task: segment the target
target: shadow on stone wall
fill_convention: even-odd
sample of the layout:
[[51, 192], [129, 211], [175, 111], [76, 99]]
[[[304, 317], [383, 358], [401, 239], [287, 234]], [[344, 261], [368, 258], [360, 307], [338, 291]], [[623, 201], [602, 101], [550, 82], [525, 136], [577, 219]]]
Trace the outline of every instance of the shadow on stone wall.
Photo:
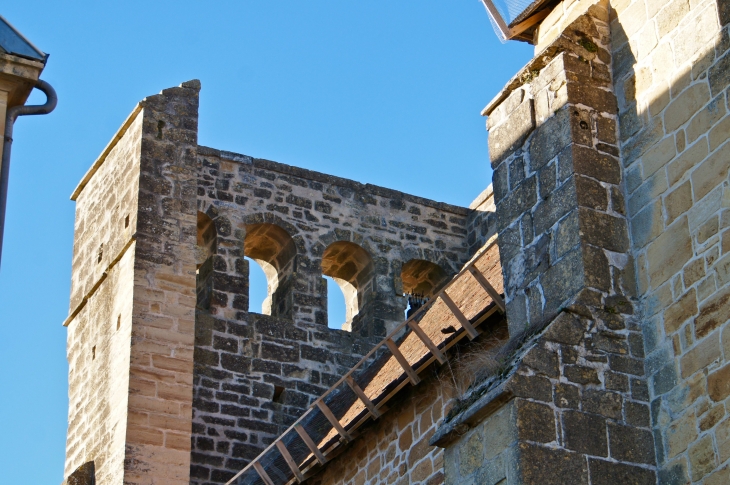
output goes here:
[[[717, 471], [730, 457], [730, 418], [725, 418], [722, 402], [730, 393], [730, 389], [713, 389], [713, 376], [726, 370], [727, 355], [722, 357], [721, 331], [730, 311], [728, 281], [717, 278], [716, 287], [708, 283], [717, 267], [712, 265], [725, 250], [719, 233], [722, 229], [723, 189], [727, 194], [728, 146], [730, 127], [726, 95], [730, 77], [730, 38], [727, 25], [730, 20], [730, 2], [719, 0], [714, 12], [695, 6], [676, 19], [673, 52], [668, 46], [669, 33], [648, 53], [635, 31], [630, 36], [640, 59], [633, 53], [621, 18], [612, 17], [613, 73], [619, 108], [619, 133], [626, 199], [626, 213], [630, 223], [632, 254], [635, 260], [645, 352], [645, 367], [651, 399], [651, 418], [660, 484], [684, 484], [728, 472]], [[691, 51], [691, 40], [703, 35], [703, 21], [711, 21], [713, 13], [722, 28], [703, 52]], [[686, 68], [671, 68], [678, 55]], [[667, 88], [656, 88], [658, 82], [670, 78]]]

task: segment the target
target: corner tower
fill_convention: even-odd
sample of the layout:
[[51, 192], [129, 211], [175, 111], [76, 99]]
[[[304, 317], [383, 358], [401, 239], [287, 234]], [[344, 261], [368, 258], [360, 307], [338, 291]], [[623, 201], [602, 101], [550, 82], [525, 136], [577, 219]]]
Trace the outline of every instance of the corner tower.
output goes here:
[[92, 473], [98, 483], [155, 484], [187, 484], [189, 479], [192, 408], [193, 351], [196, 291], [196, 174], [198, 95], [201, 84], [196, 80], [165, 90], [140, 102], [75, 190], [76, 212], [70, 312], [64, 325], [68, 327], [67, 355], [69, 364], [69, 415], [65, 475], [80, 479]]

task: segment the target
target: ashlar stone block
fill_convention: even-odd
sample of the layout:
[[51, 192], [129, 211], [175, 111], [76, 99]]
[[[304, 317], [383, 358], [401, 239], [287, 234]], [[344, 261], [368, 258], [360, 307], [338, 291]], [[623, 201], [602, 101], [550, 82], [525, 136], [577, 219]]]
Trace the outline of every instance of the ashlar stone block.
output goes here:
[[656, 288], [663, 284], [673, 275], [680, 271], [686, 262], [692, 258], [692, 247], [687, 217], [682, 217], [670, 226], [647, 247], [647, 257], [651, 287]]
[[527, 99], [507, 117], [507, 119], [498, 126], [490, 130], [489, 137], [490, 157], [493, 163], [503, 159], [508, 156], [521, 146], [528, 135], [532, 132], [535, 127], [535, 123], [533, 103], [533, 99]]

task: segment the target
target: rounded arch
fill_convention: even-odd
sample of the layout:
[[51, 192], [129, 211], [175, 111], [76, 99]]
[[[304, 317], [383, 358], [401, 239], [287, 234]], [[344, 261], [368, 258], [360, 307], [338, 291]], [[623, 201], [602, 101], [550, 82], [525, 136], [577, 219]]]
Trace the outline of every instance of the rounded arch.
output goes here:
[[253, 260], [261, 266], [266, 276], [267, 282], [267, 296], [262, 306], [262, 313], [279, 317], [290, 317], [292, 308], [292, 277], [296, 269], [296, 259], [297, 249], [294, 241], [288, 232], [278, 225], [267, 223], [246, 224], [246, 235], [244, 239], [244, 256]]
[[430, 261], [419, 259], [412, 259], [402, 265], [401, 272], [401, 278], [404, 294], [415, 295], [421, 295], [424, 297], [431, 297], [441, 287], [448, 277], [447, 272], [440, 266]]
[[196, 307], [203, 309], [209, 309], [211, 304], [212, 288], [213, 262], [214, 257], [217, 253], [217, 231], [214, 222], [209, 216], [202, 212], [197, 212], [197, 237], [195, 250], [196, 266]]
[[198, 268], [209, 258], [217, 253], [217, 233], [215, 225], [212, 219], [206, 214], [202, 212], [197, 212], [197, 230], [196, 253], [196, 265]]
[[345, 329], [350, 327], [353, 319], [363, 308], [373, 290], [373, 283], [374, 267], [372, 258], [368, 252], [357, 244], [347, 241], [338, 241], [331, 244], [322, 252], [322, 273], [332, 278], [340, 287], [345, 297], [346, 316]]
[[401, 279], [403, 292], [407, 299], [407, 306], [405, 315], [407, 319], [438, 291], [448, 278], [446, 271], [440, 266], [430, 261], [422, 259], [412, 259], [402, 265], [401, 272]]

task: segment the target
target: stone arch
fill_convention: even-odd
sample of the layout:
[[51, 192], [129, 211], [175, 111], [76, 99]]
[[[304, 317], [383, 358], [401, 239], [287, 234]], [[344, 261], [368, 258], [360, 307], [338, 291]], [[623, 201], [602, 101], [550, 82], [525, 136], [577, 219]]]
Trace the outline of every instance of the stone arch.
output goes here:
[[244, 255], [259, 264], [263, 269], [267, 279], [267, 296], [263, 304], [262, 313], [281, 318], [291, 318], [293, 305], [292, 293], [293, 279], [296, 268], [297, 247], [291, 235], [279, 225], [266, 222], [246, 224], [246, 235], [244, 241]]
[[213, 272], [213, 263], [214, 257], [217, 253], [217, 248], [218, 240], [216, 227], [214, 221], [206, 214], [202, 212], [197, 212], [197, 237], [195, 250], [196, 264], [196, 306], [201, 309], [210, 309], [212, 292]]
[[402, 286], [403, 296], [407, 298], [406, 318], [410, 317], [416, 311], [441, 288], [448, 278], [448, 273], [439, 265], [427, 260], [421, 259], [411, 259], [402, 265], [400, 277]]
[[423, 259], [412, 259], [402, 265], [401, 272], [401, 279], [404, 294], [419, 294], [425, 297], [432, 297], [444, 283], [448, 277], [447, 272], [439, 265]]
[[374, 266], [372, 257], [367, 251], [357, 244], [347, 241], [338, 241], [330, 244], [322, 253], [322, 273], [332, 278], [340, 287], [345, 296], [346, 316], [346, 322], [342, 329], [350, 329], [354, 318], [359, 314], [370, 300], [370, 296], [373, 292]]

